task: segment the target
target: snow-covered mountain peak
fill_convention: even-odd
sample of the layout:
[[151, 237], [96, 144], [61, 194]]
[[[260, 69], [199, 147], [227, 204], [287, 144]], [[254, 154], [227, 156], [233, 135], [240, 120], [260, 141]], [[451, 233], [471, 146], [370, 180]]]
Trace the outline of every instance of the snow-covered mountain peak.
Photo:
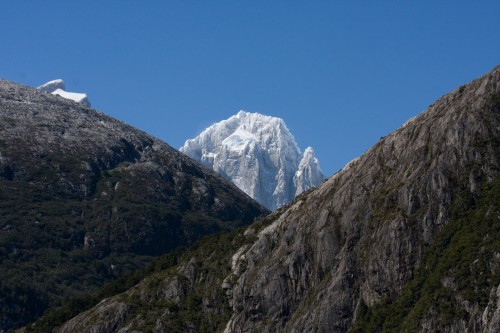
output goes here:
[[309, 147], [306, 148], [304, 152], [305, 157], [306, 155], [309, 156], [313, 156], [314, 154], [315, 153], [313, 148], [309, 146]]
[[222, 141], [222, 145], [226, 146], [227, 149], [232, 150], [243, 150], [250, 145], [255, 144], [259, 141], [258, 140], [255, 135], [250, 132], [246, 130], [241, 128], [237, 128], [236, 131]]
[[[314, 151], [310, 147], [302, 154], [298, 145], [283, 119], [240, 110], [236, 115], [212, 125], [195, 138], [186, 141], [181, 151], [232, 180], [236, 185], [246, 193], [268, 208], [275, 209], [291, 201], [296, 195], [309, 188], [321, 184], [324, 177], [319, 167], [319, 163], [314, 156]], [[299, 170], [302, 176], [295, 176]]]
[[84, 93], [69, 92], [65, 90], [65, 82], [61, 79], [57, 79], [48, 82], [36, 88], [36, 89], [60, 96], [64, 98], [72, 100], [83, 105], [83, 106], [90, 107], [91, 105], [88, 99], [86, 94]]
[[325, 178], [320, 168], [319, 162], [312, 147], [308, 147], [304, 152], [300, 161], [296, 172], [294, 176], [293, 180], [296, 190], [295, 196], [310, 188], [315, 187], [322, 183]]
[[271, 145], [278, 148], [282, 148], [286, 147], [295, 151], [294, 153], [300, 154], [300, 149], [293, 136], [287, 127], [283, 119], [276, 117], [269, 116], [256, 113], [252, 113], [242, 110], [240, 110], [237, 114], [224, 121], [214, 124], [214, 128], [211, 127], [206, 130], [210, 132], [216, 128], [223, 128], [222, 132], [226, 133], [230, 132], [241, 131], [247, 132], [253, 135], [256, 139], [261, 148], [265, 148]]

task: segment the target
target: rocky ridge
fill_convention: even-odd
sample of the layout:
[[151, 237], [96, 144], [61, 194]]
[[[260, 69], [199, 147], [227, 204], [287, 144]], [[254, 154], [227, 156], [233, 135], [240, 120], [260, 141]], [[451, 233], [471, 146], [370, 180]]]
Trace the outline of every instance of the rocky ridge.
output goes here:
[[213, 171], [203, 167], [163, 142], [117, 120], [67, 99], [0, 79], [0, 260], [2, 264], [0, 272], [0, 331], [16, 327], [36, 318], [44, 310], [74, 296], [94, 292], [106, 282], [144, 266], [154, 258], [179, 246], [187, 246], [209, 233], [233, 229], [249, 223], [267, 211], [228, 181]]
[[238, 114], [211, 126], [194, 139], [187, 140], [180, 151], [231, 180], [242, 190], [257, 201], [269, 209], [273, 210], [293, 200], [298, 194], [310, 188], [319, 186], [325, 178], [313, 150], [310, 146], [302, 154], [293, 136], [282, 119], [243, 111]]
[[303, 193], [294, 202], [256, 223], [227, 237], [219, 236], [200, 244], [182, 257], [179, 263], [147, 277], [127, 292], [105, 299], [95, 307], [74, 317], [59, 328], [59, 332], [85, 331], [100, 332], [181, 332], [215, 331], [234, 332], [345, 332], [390, 331], [497, 332], [500, 322], [498, 296], [500, 283], [500, 68], [496, 69], [442, 97], [421, 114], [381, 140], [364, 154], [328, 180], [320, 188]]
[[[498, 141], [500, 130], [499, 96], [500, 88], [500, 66], [490, 73], [442, 97], [426, 111], [383, 139], [302, 201], [298, 201], [272, 224], [260, 233], [257, 241], [234, 258], [233, 280], [231, 301], [233, 314], [226, 327], [226, 332], [275, 331], [304, 332], [308, 331], [331, 332], [346, 332], [355, 324], [357, 309], [373, 307], [388, 299], [394, 299], [401, 294], [404, 286], [414, 278], [422, 256], [439, 231], [443, 230], [453, 216], [453, 206], [465, 197], [480, 197], [482, 184], [491, 183], [496, 179], [500, 161]], [[457, 296], [451, 300], [452, 306], [468, 313], [471, 318], [481, 318], [482, 312], [464, 306], [460, 294], [450, 286], [448, 291]], [[498, 253], [493, 251], [486, 264], [492, 277], [498, 275]], [[426, 323], [439, 319], [440, 313], [430, 310], [416, 326], [423, 331]], [[461, 331], [458, 317], [441, 329]], [[496, 290], [500, 281], [496, 279], [487, 292]], [[463, 202], [463, 209], [471, 209], [472, 203]], [[486, 331], [492, 322], [478, 328]], [[430, 327], [435, 331], [438, 327], [431, 323]]]

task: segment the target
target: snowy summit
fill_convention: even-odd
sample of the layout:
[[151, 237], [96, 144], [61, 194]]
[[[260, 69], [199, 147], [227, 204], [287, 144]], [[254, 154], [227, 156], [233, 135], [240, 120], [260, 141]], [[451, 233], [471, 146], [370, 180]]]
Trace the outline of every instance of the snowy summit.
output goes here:
[[243, 191], [267, 208], [273, 210], [293, 200], [295, 196], [308, 189], [319, 185], [325, 179], [313, 150], [310, 146], [302, 154], [295, 140], [282, 119], [243, 111], [238, 114], [211, 126], [194, 139], [187, 140], [180, 151], [223, 175], [231, 180]]
[[65, 85], [63, 80], [59, 79], [50, 81], [38, 87], [36, 89], [50, 93], [54, 95], [58, 95], [64, 98], [72, 100], [83, 105], [83, 106], [90, 107], [91, 105], [85, 93], [81, 93], [69, 92], [65, 91]]

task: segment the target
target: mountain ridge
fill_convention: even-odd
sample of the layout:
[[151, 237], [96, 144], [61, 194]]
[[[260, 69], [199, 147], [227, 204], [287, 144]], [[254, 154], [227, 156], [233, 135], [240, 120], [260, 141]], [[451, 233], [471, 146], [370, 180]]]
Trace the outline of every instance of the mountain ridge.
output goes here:
[[[61, 326], [59, 333], [77, 329], [109, 332], [139, 330], [193, 332], [202, 330], [232, 332], [330, 332], [397, 331], [410, 328], [425, 332], [437, 331], [460, 332], [467, 330], [494, 333], [500, 323], [500, 306], [495, 298], [500, 284], [500, 234], [498, 217], [500, 213], [500, 66], [490, 72], [440, 98], [421, 114], [384, 138], [317, 189], [310, 190], [264, 219], [236, 233], [232, 242], [222, 244], [219, 238], [194, 249], [178, 265], [149, 277], [123, 294], [108, 298], [100, 305], [80, 314]], [[104, 313], [105, 309], [122, 309], [119, 316], [112, 318]], [[208, 255], [221, 265], [214, 268], [205, 260]], [[479, 262], [482, 268], [476, 275], [473, 268]], [[389, 308], [392, 303], [405, 307]], [[429, 294], [419, 295], [419, 289]], [[393, 314], [398, 321], [390, 321]]]
[[205, 168], [163, 142], [118, 120], [69, 100], [28, 87], [0, 79], [0, 258], [2, 265], [0, 276], [0, 330], [12, 329], [35, 319], [45, 308], [60, 304], [73, 296], [94, 292], [106, 282], [142, 267], [154, 258], [179, 246], [187, 246], [209, 233], [233, 229], [250, 222], [267, 211], [228, 181], [213, 171]]

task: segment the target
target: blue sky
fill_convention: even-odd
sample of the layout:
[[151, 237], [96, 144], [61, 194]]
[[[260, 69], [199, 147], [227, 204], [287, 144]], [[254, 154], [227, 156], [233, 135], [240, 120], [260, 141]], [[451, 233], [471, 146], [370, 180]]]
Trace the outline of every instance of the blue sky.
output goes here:
[[26, 1], [3, 1], [0, 12], [0, 77], [32, 86], [57, 78], [65, 79], [67, 91], [85, 92], [96, 109], [120, 119], [164, 140], [176, 148], [211, 124], [237, 113], [240, 109], [283, 118], [302, 149], [313, 146], [324, 171], [330, 175], [374, 144], [383, 136], [396, 129], [409, 118], [419, 113], [443, 94], [485, 73], [500, 63], [500, 1], [237, 1]]

